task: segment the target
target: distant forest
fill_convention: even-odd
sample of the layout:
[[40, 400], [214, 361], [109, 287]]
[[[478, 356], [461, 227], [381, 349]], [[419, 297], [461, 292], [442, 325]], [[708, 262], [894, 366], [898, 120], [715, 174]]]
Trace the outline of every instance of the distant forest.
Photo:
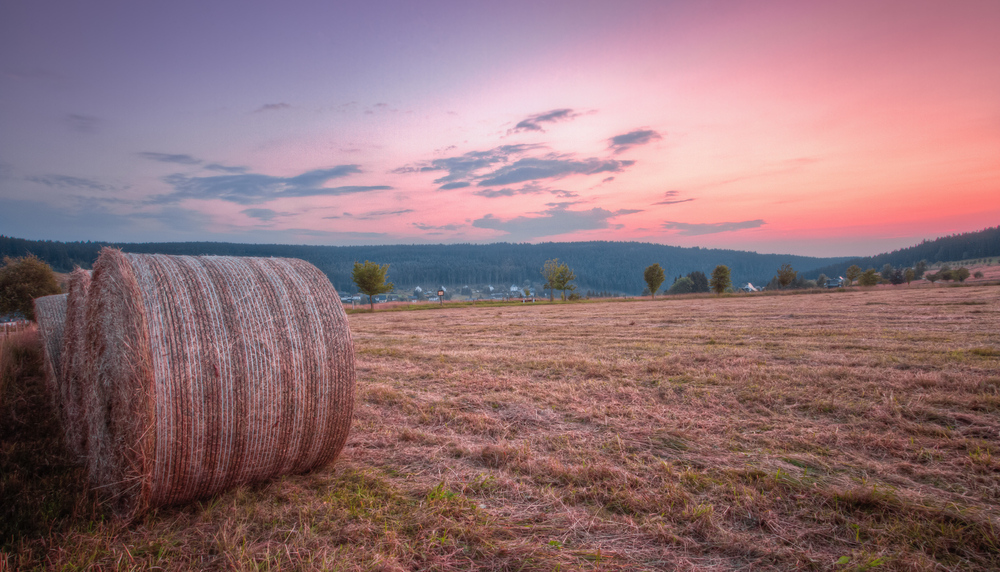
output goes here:
[[716, 265], [723, 264], [730, 268], [734, 286], [749, 282], [759, 285], [767, 285], [782, 264], [789, 264], [803, 276], [814, 278], [822, 273], [828, 276], [842, 276], [851, 264], [879, 269], [888, 262], [896, 267], [908, 267], [923, 259], [928, 263], [1000, 256], [1000, 226], [979, 231], [926, 240], [914, 246], [866, 258], [820, 258], [716, 249], [690, 248], [633, 242], [580, 242], [525, 244], [496, 243], [492, 244], [353, 246], [264, 245], [209, 242], [166, 243], [123, 243], [35, 241], [0, 236], [0, 256], [18, 257], [33, 253], [61, 272], [68, 272], [75, 266], [90, 268], [103, 246], [116, 246], [127, 252], [199, 255], [268, 256], [301, 258], [312, 263], [326, 273], [339, 292], [355, 292], [350, 273], [354, 262], [367, 260], [390, 265], [388, 276], [401, 292], [411, 291], [416, 285], [426, 288], [471, 286], [475, 288], [488, 285], [504, 289], [512, 285], [523, 287], [526, 283], [538, 287], [544, 282], [539, 272], [547, 259], [557, 258], [575, 271], [577, 291], [637, 295], [644, 290], [643, 269], [658, 262], [668, 275], [664, 290], [678, 277], [698, 270], [709, 276]]
[[650, 265], [658, 262], [665, 270], [667, 277], [666, 289], [675, 277], [697, 271], [710, 275], [716, 265], [723, 264], [730, 268], [734, 286], [745, 283], [766, 284], [782, 264], [790, 264], [798, 271], [812, 273], [817, 268], [843, 262], [847, 258], [821, 258], [715, 249], [690, 248], [633, 242], [580, 242], [525, 244], [496, 243], [492, 244], [353, 246], [264, 245], [208, 242], [167, 243], [125, 243], [34, 241], [0, 236], [0, 255], [18, 257], [31, 253], [43, 259], [59, 272], [68, 272], [76, 266], [90, 269], [102, 246], [115, 246], [126, 252], [196, 255], [269, 256], [299, 258], [309, 261], [326, 273], [339, 292], [355, 292], [351, 274], [354, 262], [367, 260], [390, 265], [388, 279], [402, 292], [412, 291], [415, 286], [426, 288], [470, 286], [474, 288], [489, 285], [505, 289], [512, 285], [521, 287], [527, 283], [539, 288], [543, 281], [540, 271], [546, 260], [557, 258], [575, 271], [577, 292], [595, 291], [638, 296], [644, 289], [643, 270]]
[[917, 245], [870, 257], [855, 258], [835, 263], [805, 272], [808, 277], [815, 278], [821, 273], [829, 277], [843, 276], [850, 265], [857, 265], [863, 270], [870, 268], [880, 270], [887, 263], [897, 268], [911, 267], [922, 260], [929, 264], [1000, 256], [1000, 225], [979, 231], [951, 235], [933, 240], [925, 240]]

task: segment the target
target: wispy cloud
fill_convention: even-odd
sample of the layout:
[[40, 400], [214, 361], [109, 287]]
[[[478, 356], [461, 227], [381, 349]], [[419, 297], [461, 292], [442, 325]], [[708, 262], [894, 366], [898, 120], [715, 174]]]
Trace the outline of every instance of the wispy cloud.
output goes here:
[[664, 199], [660, 201], [653, 203], [655, 205], [666, 205], [675, 204], [693, 201], [695, 199], [691, 198], [682, 199], [676, 198], [680, 195], [679, 191], [673, 190], [664, 192]]
[[64, 119], [71, 130], [81, 133], [91, 134], [98, 131], [101, 121], [100, 119], [94, 116], [75, 114], [70, 114]]
[[547, 123], [552, 123], [571, 120], [577, 117], [581, 114], [571, 109], [565, 108], [563, 109], [557, 109], [533, 115], [521, 121], [508, 131], [508, 134], [529, 131], [544, 131], [542, 124]]
[[325, 219], [334, 220], [347, 218], [357, 220], [376, 220], [415, 212], [414, 209], [397, 209], [393, 210], [377, 210], [355, 215], [346, 211], [341, 215], [335, 215], [323, 217]]
[[460, 229], [464, 225], [458, 224], [434, 225], [425, 224], [421, 223], [412, 223], [414, 227], [424, 231], [455, 231]]
[[480, 186], [494, 186], [514, 184], [529, 181], [563, 177], [575, 174], [589, 175], [607, 172], [619, 172], [634, 164], [634, 161], [607, 160], [595, 158], [576, 160], [569, 158], [549, 156], [551, 158], [528, 158], [520, 159], [509, 165], [502, 167], [477, 183]]
[[107, 191], [114, 190], [114, 187], [88, 179], [70, 176], [60, 175], [47, 175], [43, 176], [34, 176], [26, 177], [25, 180], [47, 186], [53, 188], [70, 188], [94, 191]]
[[328, 169], [313, 170], [294, 177], [276, 177], [254, 173], [200, 177], [193, 177], [181, 174], [168, 175], [162, 179], [174, 188], [174, 192], [155, 197], [153, 202], [158, 203], [174, 202], [183, 199], [218, 199], [245, 205], [257, 204], [280, 198], [319, 196], [335, 196], [385, 190], [392, 190], [391, 186], [382, 185], [325, 187], [324, 184], [331, 180], [362, 172], [357, 165], [341, 165]]
[[670, 221], [662, 223], [661, 228], [671, 230], [679, 230], [678, 234], [682, 236], [694, 236], [727, 232], [746, 229], [758, 228], [766, 224], [762, 219], [737, 222], [709, 223], [690, 223], [672, 222]]
[[[392, 173], [401, 174], [443, 171], [447, 173], [433, 181], [440, 185], [439, 190], [449, 190], [463, 188], [475, 185], [481, 187], [506, 186], [547, 179], [557, 179], [572, 175], [589, 175], [611, 172], [620, 172], [633, 165], [635, 161], [594, 158], [577, 158], [573, 155], [550, 153], [540, 156], [528, 156], [548, 147], [538, 144], [502, 145], [485, 151], [474, 151], [456, 156], [437, 159], [428, 162], [397, 168]], [[477, 193], [483, 196], [509, 196], [520, 193], [513, 191]]]
[[579, 211], [568, 210], [567, 204], [560, 204], [536, 214], [539, 216], [520, 216], [507, 220], [503, 220], [491, 214], [471, 222], [474, 227], [501, 231], [507, 234], [506, 239], [517, 241], [528, 241], [544, 237], [559, 235], [582, 230], [606, 229], [610, 227], [609, 219], [642, 211], [627, 209], [611, 211], [601, 208]]
[[253, 112], [258, 113], [272, 111], [278, 111], [291, 108], [290, 104], [282, 102], [276, 103], [265, 104], [260, 107]]
[[488, 198], [492, 198], [509, 197], [519, 195], [534, 195], [547, 193], [562, 198], [573, 198], [579, 195], [573, 192], [562, 190], [546, 188], [534, 183], [530, 183], [518, 188], [505, 187], [500, 189], [484, 188], [475, 191], [471, 194]]
[[613, 150], [615, 154], [621, 153], [633, 147], [647, 144], [653, 141], [662, 139], [662, 136], [654, 130], [642, 129], [615, 136], [609, 139], [609, 148]]
[[256, 218], [263, 221], [270, 221], [280, 214], [272, 209], [260, 208], [251, 208], [249, 209], [245, 209], [239, 212], [252, 218]]
[[216, 163], [212, 163], [204, 166], [204, 168], [209, 170], [222, 172], [235, 173], [244, 173], [248, 170], [246, 167], [236, 166], [227, 166]]
[[154, 152], [141, 152], [137, 154], [144, 158], [163, 163], [194, 166], [198, 165], [202, 165], [204, 169], [219, 172], [232, 173], [236, 174], [240, 173], [244, 173], [249, 169], [241, 166], [229, 166], [218, 163], [210, 163], [206, 164], [203, 160], [188, 154], [174, 154]]
[[480, 172], [491, 169], [496, 165], [508, 163], [515, 158], [545, 147], [537, 144], [502, 145], [485, 151], [473, 151], [460, 155], [432, 160], [430, 162], [404, 166], [391, 171], [396, 174], [402, 174], [445, 171], [447, 175], [434, 179], [435, 183], [441, 185], [440, 190], [447, 190], [461, 188], [469, 186], [480, 177]]
[[186, 154], [172, 154], [153, 152], [141, 152], [137, 155], [147, 159], [160, 162], [187, 165], [197, 165], [202, 163], [202, 160]]

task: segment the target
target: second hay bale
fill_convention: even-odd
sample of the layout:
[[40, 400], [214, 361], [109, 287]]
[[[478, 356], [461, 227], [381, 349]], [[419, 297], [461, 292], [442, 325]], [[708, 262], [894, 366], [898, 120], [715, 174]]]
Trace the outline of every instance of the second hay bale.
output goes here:
[[86, 412], [90, 431], [88, 465], [95, 484], [113, 495], [118, 512], [131, 515], [153, 507], [207, 496], [239, 484], [310, 470], [336, 458], [346, 441], [352, 415], [355, 377], [353, 348], [346, 316], [335, 290], [322, 272], [302, 260], [126, 254], [105, 248], [95, 265], [86, 311], [88, 371], [92, 377]]
[[65, 326], [61, 356], [61, 366], [63, 381], [59, 395], [62, 403], [62, 421], [67, 448], [76, 459], [85, 459], [87, 452], [87, 430], [84, 406], [85, 385], [87, 381], [86, 368], [86, 356], [84, 349], [86, 326], [86, 305], [91, 276], [89, 271], [78, 268], [69, 274]]
[[47, 388], [57, 410], [61, 409], [60, 389], [63, 382], [63, 373], [61, 363], [61, 353], [63, 341], [67, 307], [67, 294], [58, 294], [38, 298], [34, 300], [35, 319], [38, 326], [43, 348], [43, 359]]

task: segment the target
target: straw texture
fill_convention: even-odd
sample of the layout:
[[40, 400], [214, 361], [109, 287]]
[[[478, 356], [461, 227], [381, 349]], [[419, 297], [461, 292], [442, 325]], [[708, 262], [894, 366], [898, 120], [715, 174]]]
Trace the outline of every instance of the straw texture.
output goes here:
[[60, 407], [59, 391], [63, 381], [61, 362], [61, 351], [64, 333], [67, 305], [67, 294], [60, 294], [41, 297], [34, 300], [35, 319], [38, 325], [43, 347], [43, 357], [47, 388], [57, 409]]
[[297, 259], [177, 256], [129, 254], [105, 248], [95, 264], [86, 310], [88, 373], [92, 376], [86, 413], [90, 432], [88, 467], [96, 485], [112, 494], [119, 514], [137, 514], [149, 508], [203, 497], [236, 485], [314, 469], [335, 459], [346, 441], [352, 417], [355, 379], [353, 346], [346, 315], [328, 278], [314, 266]]
[[84, 351], [87, 295], [91, 280], [91, 275], [89, 271], [77, 268], [69, 276], [65, 328], [61, 355], [63, 381], [60, 393], [62, 420], [67, 448], [75, 458], [81, 460], [85, 458], [87, 453], [87, 428], [83, 397], [85, 392], [83, 386], [87, 382], [86, 369], [86, 355]]

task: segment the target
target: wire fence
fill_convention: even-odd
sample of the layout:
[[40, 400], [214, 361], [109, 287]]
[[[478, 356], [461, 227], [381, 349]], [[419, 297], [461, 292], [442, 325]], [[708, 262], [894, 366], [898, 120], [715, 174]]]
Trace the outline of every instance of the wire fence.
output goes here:
[[19, 320], [21, 321], [6, 322], [0, 323], [0, 337], [2, 337], [26, 330], [33, 322], [26, 320]]

